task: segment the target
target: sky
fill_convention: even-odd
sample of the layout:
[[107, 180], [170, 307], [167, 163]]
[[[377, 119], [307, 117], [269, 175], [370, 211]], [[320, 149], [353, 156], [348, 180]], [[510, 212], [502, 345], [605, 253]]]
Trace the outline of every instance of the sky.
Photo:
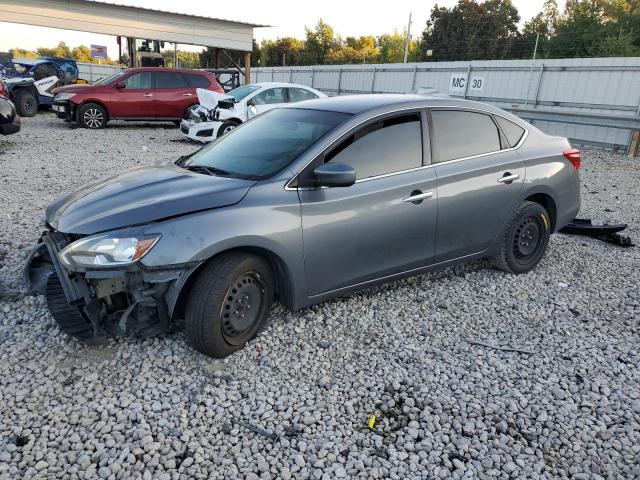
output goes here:
[[[254, 29], [254, 36], [258, 41], [288, 36], [305, 38], [305, 26], [314, 27], [320, 17], [334, 28], [335, 32], [343, 37], [365, 35], [379, 35], [397, 30], [402, 31], [407, 24], [409, 12], [413, 12], [411, 32], [414, 38], [419, 37], [434, 5], [452, 7], [458, 0], [396, 0], [392, 2], [375, 2], [359, 0], [323, 0], [316, 5], [299, 0], [277, 0], [263, 1], [249, 0], [221, 3], [208, 0], [183, 0], [179, 2], [172, 0], [110, 0], [106, 2], [192, 14], [260, 24], [268, 24], [274, 27]], [[0, 22], [0, 51], [6, 51], [14, 47], [34, 49], [40, 46], [53, 47], [61, 40], [71, 47], [91, 44], [106, 45], [111, 58], [117, 57], [117, 45], [115, 37], [95, 34]], [[518, 9], [523, 23], [541, 10], [544, 0], [511, 0]], [[559, 0], [558, 5], [562, 10], [565, 0]], [[189, 50], [194, 48], [182, 47]]]

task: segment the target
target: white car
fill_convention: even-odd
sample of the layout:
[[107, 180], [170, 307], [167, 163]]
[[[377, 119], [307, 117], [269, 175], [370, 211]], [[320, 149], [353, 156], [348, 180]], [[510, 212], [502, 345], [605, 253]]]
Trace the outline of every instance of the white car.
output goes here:
[[297, 84], [272, 82], [260, 82], [243, 85], [225, 94], [221, 94], [203, 89], [197, 89], [199, 104], [190, 108], [181, 123], [180, 130], [183, 136], [204, 143], [209, 142], [230, 131], [242, 123], [266, 111], [287, 103], [326, 97], [322, 92], [306, 86]]

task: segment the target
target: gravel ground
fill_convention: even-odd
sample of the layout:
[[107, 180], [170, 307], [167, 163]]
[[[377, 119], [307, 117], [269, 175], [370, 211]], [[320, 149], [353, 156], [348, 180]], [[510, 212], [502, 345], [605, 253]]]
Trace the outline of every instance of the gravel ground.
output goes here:
[[[10, 289], [0, 301], [0, 479], [33, 478], [140, 478], [147, 479], [230, 478], [626, 478], [640, 478], [640, 335], [640, 249], [624, 249], [592, 239], [554, 235], [543, 263], [529, 275], [513, 276], [490, 269], [485, 262], [475, 262], [397, 282], [294, 313], [275, 307], [270, 327], [242, 351], [223, 361], [214, 361], [190, 350], [182, 333], [148, 340], [118, 339], [101, 348], [85, 346], [59, 332], [41, 297], [25, 296], [19, 281], [26, 248], [37, 241], [44, 208], [59, 193], [123, 168], [170, 159], [192, 151], [197, 145], [182, 142], [175, 126], [117, 124], [98, 132], [70, 128], [47, 113], [25, 120], [22, 133], [0, 139], [0, 282]], [[628, 221], [632, 238], [640, 241], [640, 162], [622, 156], [595, 151], [583, 154], [583, 215], [602, 221]], [[518, 348], [529, 353], [500, 351], [471, 342]], [[379, 419], [372, 432], [367, 427], [368, 417], [375, 413]]]

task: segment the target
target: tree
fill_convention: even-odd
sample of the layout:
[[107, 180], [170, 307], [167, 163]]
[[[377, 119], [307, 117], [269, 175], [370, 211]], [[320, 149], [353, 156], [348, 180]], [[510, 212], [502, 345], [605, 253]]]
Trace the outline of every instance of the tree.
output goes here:
[[331, 49], [326, 56], [326, 63], [331, 64], [347, 64], [370, 63], [375, 63], [379, 62], [379, 49], [377, 48], [374, 36], [361, 36], [359, 37], [347, 37], [342, 44]]
[[266, 66], [301, 65], [305, 52], [305, 42], [291, 37], [284, 37], [275, 41], [267, 40], [263, 41], [260, 51], [261, 53], [261, 65]]
[[377, 42], [380, 53], [380, 63], [399, 63], [403, 62], [404, 52], [404, 47], [406, 34], [405, 32], [401, 33], [394, 29], [394, 32], [390, 34], [384, 34], [379, 37]]
[[319, 64], [323, 64], [328, 53], [332, 48], [334, 49], [340, 45], [336, 41], [333, 28], [320, 18], [314, 30], [305, 27], [306, 37], [306, 41], [304, 57], [304, 65]]
[[427, 58], [426, 51], [433, 50], [433, 60], [439, 61], [446, 60], [459, 60], [504, 58], [508, 56], [513, 42], [517, 39], [518, 33], [517, 25], [520, 19], [517, 9], [512, 5], [511, 0], [488, 0], [481, 4], [474, 0], [459, 0], [457, 5], [451, 8], [434, 6], [422, 36], [422, 57]]
[[59, 42], [56, 48], [53, 56], [65, 58], [71, 58], [72, 54], [70, 49], [66, 44], [66, 43], [62, 41], [60, 42]]
[[76, 47], [71, 50], [71, 57], [80, 62], [85, 62], [89, 63], [95, 60], [91, 58], [91, 49], [84, 45], [79, 45], [81, 46]]

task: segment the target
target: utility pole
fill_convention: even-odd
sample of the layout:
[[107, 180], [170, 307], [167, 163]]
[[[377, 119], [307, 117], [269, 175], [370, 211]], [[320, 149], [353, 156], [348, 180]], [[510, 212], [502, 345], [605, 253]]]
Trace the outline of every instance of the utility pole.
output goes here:
[[178, 68], [178, 58], [177, 47], [177, 43], [174, 43], [174, 68]]
[[410, 12], [409, 17], [406, 33], [404, 48], [404, 56], [403, 63], [407, 63], [408, 59], [409, 47], [411, 38], [411, 34], [410, 34], [412, 19], [411, 21], [412, 16], [412, 12]]

